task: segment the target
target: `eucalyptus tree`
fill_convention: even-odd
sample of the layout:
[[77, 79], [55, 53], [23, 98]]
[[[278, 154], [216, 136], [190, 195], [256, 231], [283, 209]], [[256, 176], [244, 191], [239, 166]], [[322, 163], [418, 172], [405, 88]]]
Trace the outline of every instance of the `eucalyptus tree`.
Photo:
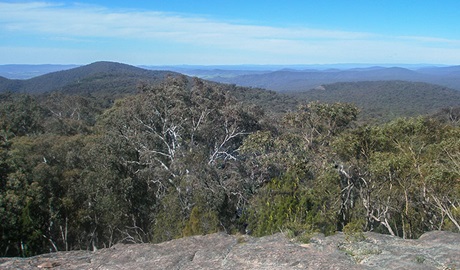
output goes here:
[[[120, 167], [130, 181], [141, 183], [143, 196], [136, 199], [140, 205], [145, 198], [152, 198], [148, 209], [154, 208], [157, 217], [169, 215], [169, 209], [176, 209], [177, 219], [173, 222], [182, 224], [173, 232], [168, 232], [169, 238], [177, 236], [195, 206], [203, 209], [194, 213], [210, 211], [220, 215], [225, 212], [220, 205], [229, 200], [236, 204], [244, 194], [239, 168], [239, 155], [237, 151], [244, 137], [258, 129], [258, 121], [250, 109], [242, 107], [218, 86], [198, 79], [189, 80], [185, 77], [170, 77], [160, 85], [141, 85], [139, 94], [118, 102], [102, 116], [103, 129], [107, 131], [107, 139]], [[150, 222], [155, 226], [158, 235], [162, 233], [157, 231], [162, 221], [153, 216]], [[222, 230], [230, 224], [222, 224]]]
[[318, 230], [326, 233], [330, 233], [336, 230], [336, 226], [340, 221], [339, 213], [346, 203], [347, 198], [343, 197], [345, 185], [340, 179], [339, 174], [334, 167], [329, 145], [337, 135], [350, 128], [358, 113], [358, 109], [354, 106], [349, 104], [324, 104], [312, 102], [300, 106], [297, 111], [287, 113], [280, 125], [271, 129], [254, 133], [246, 138], [240, 150], [247, 157], [247, 161], [252, 171], [252, 177], [260, 184], [251, 201], [247, 216], [250, 228], [258, 235], [269, 234], [286, 227], [296, 227], [301, 230], [314, 231]]
[[426, 231], [448, 227], [459, 229], [458, 223], [459, 217], [457, 213], [459, 188], [458, 181], [458, 143], [458, 128], [425, 118], [415, 118], [411, 119], [399, 119], [380, 126], [362, 127], [343, 134], [333, 143], [342, 177], [350, 182], [348, 189], [356, 194], [354, 204], [350, 208], [354, 219], [364, 219], [366, 225], [364, 229], [385, 232], [407, 238], [417, 237]]

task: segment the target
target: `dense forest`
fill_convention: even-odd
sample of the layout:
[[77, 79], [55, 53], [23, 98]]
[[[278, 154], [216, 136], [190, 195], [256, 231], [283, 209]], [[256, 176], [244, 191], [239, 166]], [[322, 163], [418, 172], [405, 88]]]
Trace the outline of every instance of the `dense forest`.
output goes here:
[[390, 80], [392, 81], [370, 81], [344, 82], [321, 85], [309, 91], [295, 92], [289, 94], [298, 100], [311, 101], [317, 101], [330, 103], [339, 102], [352, 103], [362, 109], [358, 121], [376, 121], [385, 122], [398, 117], [416, 117], [416, 116], [433, 114], [443, 108], [460, 107], [460, 91], [442, 86], [420, 82], [398, 81]]
[[[415, 238], [430, 230], [460, 231], [460, 109], [449, 107], [430, 116], [394, 119], [380, 124], [357, 122], [361, 110], [349, 103], [304, 102], [295, 109], [282, 109], [275, 106], [277, 96], [271, 92], [255, 91], [174, 75], [160, 82], [139, 84], [130, 94], [125, 93], [113, 102], [103, 95], [57, 91], [33, 95], [7, 92], [0, 95], [0, 237], [0, 256], [27, 256], [54, 251], [110, 247], [116, 243], [160, 242], [185, 236], [223, 231], [229, 233], [247, 233], [260, 236], [282, 231], [300, 239], [307, 239], [313, 232], [332, 234], [338, 231], [372, 231], [408, 238]], [[265, 106], [246, 101], [255, 96], [267, 98]]]

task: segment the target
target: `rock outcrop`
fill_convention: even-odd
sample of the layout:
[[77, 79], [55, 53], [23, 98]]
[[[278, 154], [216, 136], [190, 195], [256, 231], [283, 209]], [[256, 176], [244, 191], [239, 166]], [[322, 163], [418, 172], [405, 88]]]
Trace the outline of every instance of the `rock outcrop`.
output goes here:
[[158, 244], [118, 244], [110, 248], [93, 251], [75, 251], [51, 253], [28, 258], [0, 258], [0, 269], [148, 269], [286, 269], [450, 269], [460, 269], [460, 234], [437, 231], [424, 234], [418, 240], [406, 240], [392, 236], [373, 233], [365, 233], [356, 237], [347, 236], [341, 233], [327, 237], [320, 234], [313, 236], [308, 244], [304, 244], [292, 241], [280, 234], [260, 238], [256, 238], [245, 235], [227, 235], [222, 233], [184, 238]]

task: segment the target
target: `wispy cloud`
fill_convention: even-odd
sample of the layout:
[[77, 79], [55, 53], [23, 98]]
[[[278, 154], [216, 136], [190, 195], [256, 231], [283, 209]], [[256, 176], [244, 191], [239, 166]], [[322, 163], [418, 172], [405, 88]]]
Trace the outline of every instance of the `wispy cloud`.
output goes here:
[[[88, 6], [72, 6], [42, 3], [0, 3], [0, 20], [2, 24], [0, 27], [6, 30], [71, 36], [92, 37], [108, 37], [136, 39], [150, 39], [165, 38], [180, 42], [207, 43], [226, 43], [233, 40], [255, 42], [268, 39], [291, 40], [326, 39], [352, 39], [369, 37], [369, 33], [361, 33], [301, 28], [285, 28], [238, 24], [218, 21], [202, 18], [162, 12], [126, 10], [122, 11], [110, 10], [102, 7]], [[226, 42], [221, 42], [222, 38]]]
[[[99, 6], [55, 4], [40, 2], [30, 2], [26, 3], [0, 3], [0, 32], [5, 33], [40, 36], [46, 39], [73, 42], [90, 42], [95, 40], [108, 39], [122, 42], [145, 43], [166, 42], [203, 48], [209, 48], [259, 54], [257, 61], [269, 55], [276, 57], [286, 56], [290, 61], [304, 57], [304, 61], [332, 61], [336, 62], [347, 61], [368, 61], [372, 59], [382, 61], [396, 55], [401, 57], [400, 63], [414, 57], [413, 52], [425, 53], [432, 52], [434, 42], [439, 47], [460, 43], [458, 41], [438, 38], [409, 36], [390, 37], [372, 33], [296, 27], [278, 27], [230, 22], [189, 15], [153, 11], [131, 10], [114, 10]], [[418, 46], [415, 50], [407, 47]], [[430, 43], [425, 49], [426, 43]]]

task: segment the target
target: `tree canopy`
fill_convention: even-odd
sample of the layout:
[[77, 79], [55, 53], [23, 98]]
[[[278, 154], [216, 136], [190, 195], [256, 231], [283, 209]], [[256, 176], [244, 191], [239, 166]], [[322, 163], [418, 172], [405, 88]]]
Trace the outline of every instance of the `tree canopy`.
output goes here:
[[161, 83], [140, 85], [137, 94], [128, 95], [112, 103], [100, 97], [56, 92], [36, 96], [6, 93], [0, 97], [0, 255], [5, 256], [28, 256], [51, 251], [109, 247], [117, 243], [159, 242], [185, 236], [223, 231], [230, 233], [249, 233], [260, 236], [282, 231], [303, 238], [316, 231], [330, 234], [344, 230], [375, 231], [412, 239], [429, 230], [460, 231], [460, 130], [454, 109], [445, 110], [432, 117], [401, 118], [381, 124], [368, 125], [356, 122], [360, 111], [353, 104], [308, 102], [293, 110], [264, 111], [258, 104], [251, 105], [235, 98], [231, 91], [244, 95], [242, 89], [179, 76], [170, 76]]

